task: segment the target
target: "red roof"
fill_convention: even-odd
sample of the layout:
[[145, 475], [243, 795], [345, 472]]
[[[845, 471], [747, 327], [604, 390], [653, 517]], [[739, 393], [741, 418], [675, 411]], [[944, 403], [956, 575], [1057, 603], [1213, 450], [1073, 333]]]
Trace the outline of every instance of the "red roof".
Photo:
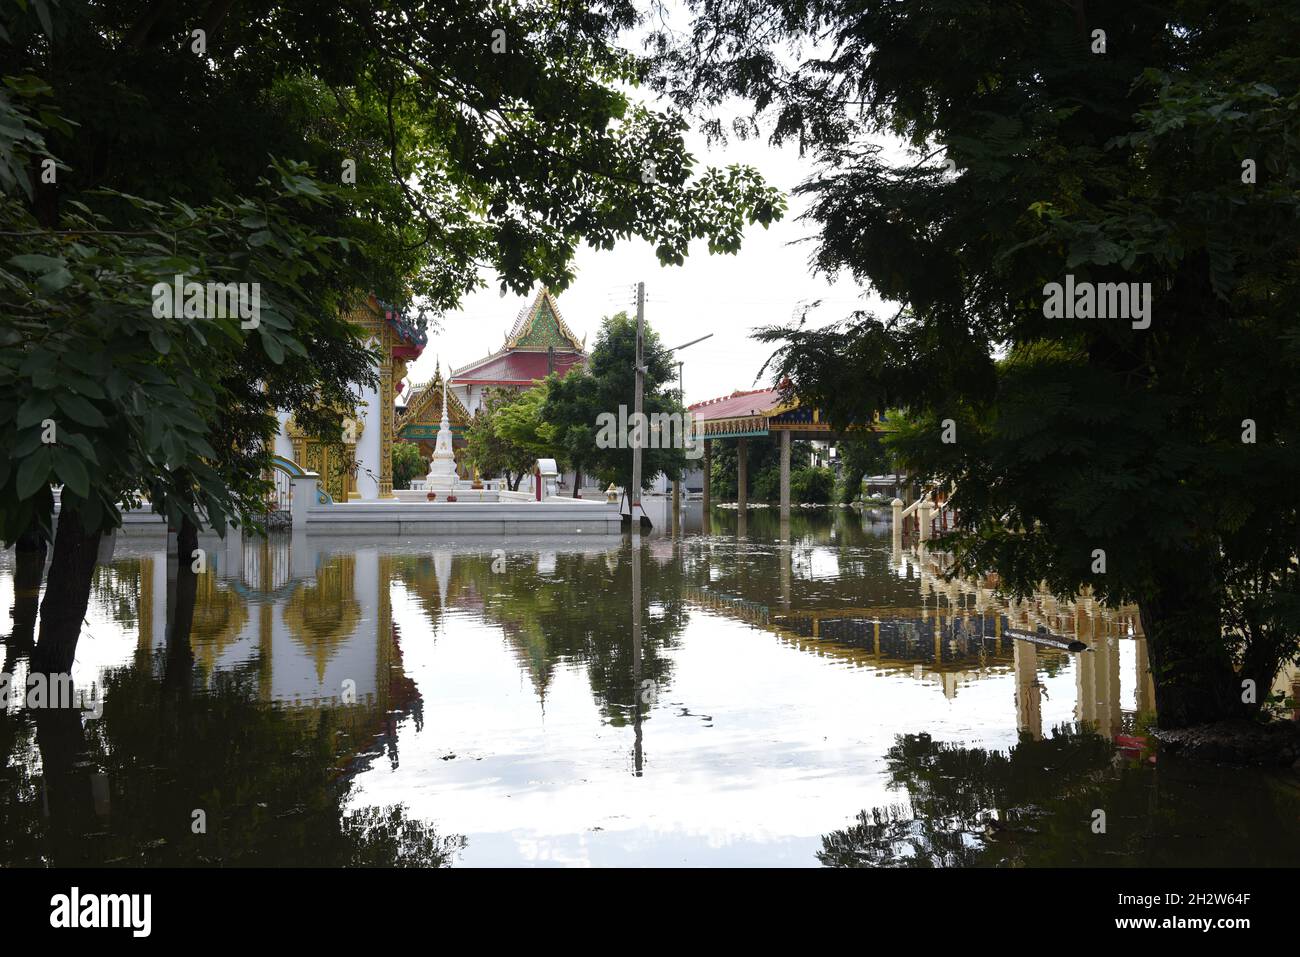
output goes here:
[[780, 393], [777, 388], [746, 391], [737, 391], [729, 395], [689, 405], [689, 411], [704, 421], [754, 415], [764, 415], [781, 404]]
[[[450, 384], [511, 385], [527, 386], [547, 376], [547, 352], [519, 352], [511, 351], [489, 357], [478, 364], [465, 368], [448, 380]], [[581, 353], [555, 351], [554, 357], [554, 371], [563, 376], [571, 368], [586, 361]]]

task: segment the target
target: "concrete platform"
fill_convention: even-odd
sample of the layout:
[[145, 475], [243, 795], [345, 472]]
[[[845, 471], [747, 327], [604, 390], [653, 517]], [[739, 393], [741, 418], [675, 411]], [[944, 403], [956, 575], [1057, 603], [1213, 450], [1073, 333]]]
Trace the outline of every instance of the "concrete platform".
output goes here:
[[[467, 490], [470, 496], [462, 497], [462, 490], [456, 490], [457, 502], [394, 499], [318, 504], [316, 477], [310, 474], [294, 478], [293, 529], [313, 535], [324, 534], [434, 537], [476, 535], [505, 535], [513, 537], [536, 535], [617, 535], [621, 531], [619, 505], [595, 500], [574, 499], [568, 496], [552, 496], [539, 503], [529, 493], [488, 490]], [[124, 513], [122, 533], [129, 535], [166, 533], [166, 520], [146, 508]]]
[[305, 531], [309, 534], [342, 534], [447, 536], [473, 534], [617, 534], [620, 530], [620, 513], [617, 505], [577, 500], [552, 498], [542, 502], [530, 501], [408, 503], [392, 500], [385, 501], [337, 503], [309, 508], [306, 513]]

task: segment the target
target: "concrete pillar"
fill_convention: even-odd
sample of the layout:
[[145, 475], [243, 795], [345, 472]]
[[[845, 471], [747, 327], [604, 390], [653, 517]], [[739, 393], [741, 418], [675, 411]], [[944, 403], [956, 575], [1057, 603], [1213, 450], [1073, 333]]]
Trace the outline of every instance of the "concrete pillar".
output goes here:
[[292, 529], [297, 530], [305, 530], [307, 522], [308, 510], [316, 505], [317, 492], [320, 476], [314, 472], [308, 472], [303, 475], [291, 477], [292, 498], [291, 511]]
[[747, 438], [738, 438], [737, 443], [737, 471], [738, 493], [737, 502], [739, 511], [743, 513], [747, 506]]
[[295, 527], [290, 535], [290, 575], [293, 579], [301, 581], [315, 577], [317, 570], [319, 554], [319, 548], [314, 546], [308, 537], [305, 528]]
[[782, 516], [788, 518], [790, 507], [791, 453], [791, 432], [783, 430], [780, 434], [780, 506]]
[[892, 512], [891, 549], [895, 554], [900, 553], [902, 546], [903, 516], [904, 504], [900, 498], [894, 498], [891, 504]]
[[781, 542], [780, 547], [780, 558], [781, 566], [780, 570], [782, 605], [786, 611], [790, 610], [792, 599], [792, 571], [793, 551], [788, 520], [781, 520], [780, 525]]
[[1016, 703], [1018, 731], [1029, 734], [1033, 740], [1042, 740], [1041, 691], [1038, 685], [1037, 672], [1037, 647], [1028, 641], [1015, 641], [1013, 645], [1013, 659], [1016, 682]]
[[228, 525], [223, 543], [220, 564], [220, 577], [224, 579], [237, 579], [242, 569], [243, 555], [243, 542], [244, 536], [242, 527]]
[[919, 529], [919, 539], [925, 541], [931, 539], [931, 524], [932, 520], [933, 506], [929, 500], [925, 498], [918, 507]]
[[359, 422], [364, 424], [355, 448], [357, 466], [356, 487], [359, 497], [364, 500], [374, 500], [380, 497], [380, 478], [382, 474], [381, 455], [383, 427], [381, 409], [380, 391], [365, 385], [361, 390], [359, 407], [357, 413]]
[[1135, 644], [1135, 708], [1140, 713], [1154, 713], [1155, 709], [1153, 677], [1150, 672], [1147, 644], [1145, 637], [1136, 637], [1132, 639]]
[[1097, 655], [1092, 620], [1087, 616], [1080, 613], [1076, 616], [1076, 638], [1094, 648], [1093, 652], [1082, 652], [1073, 656], [1076, 669], [1076, 691], [1077, 695], [1076, 720], [1081, 723], [1090, 723], [1095, 729], [1098, 722], [1098, 712]]
[[703, 448], [703, 467], [702, 505], [705, 516], [708, 515], [711, 505], [711, 441], [705, 438], [702, 442]]

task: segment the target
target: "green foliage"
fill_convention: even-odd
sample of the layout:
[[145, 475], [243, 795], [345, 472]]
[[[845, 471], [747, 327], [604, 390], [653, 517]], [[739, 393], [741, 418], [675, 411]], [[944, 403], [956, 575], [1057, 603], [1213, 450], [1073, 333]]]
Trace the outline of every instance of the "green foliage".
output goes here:
[[792, 502], [811, 504], [827, 504], [831, 502], [835, 483], [834, 473], [828, 468], [805, 467], [792, 470], [790, 480]]
[[516, 393], [509, 402], [501, 404], [495, 411], [494, 429], [497, 436], [507, 444], [531, 456], [532, 461], [542, 457], [552, 457], [554, 449], [551, 426], [543, 421], [542, 412], [547, 396], [548, 383], [544, 382], [536, 386]]
[[[840, 426], [868, 421], [874, 409], [906, 407], [914, 421], [891, 446], [908, 470], [954, 489], [960, 524], [947, 541], [962, 572], [997, 570], [1005, 587], [1024, 593], [1044, 579], [1059, 594], [1090, 586], [1105, 600], [1137, 599], [1147, 626], [1163, 724], [1230, 716], [1240, 708], [1234, 664], [1266, 688], [1280, 658], [1297, 652], [1300, 511], [1288, 504], [1300, 461], [1298, 414], [1300, 262], [1295, 255], [1300, 198], [1300, 72], [1291, 39], [1300, 31], [1300, 8], [1258, 0], [1212, 5], [1197, 0], [1145, 7], [1109, 2], [1057, 4], [782, 2], [783, 13], [755, 26], [743, 0], [698, 4], [690, 48], [664, 37], [658, 82], [681, 102], [709, 106], [737, 93], [775, 117], [775, 136], [798, 139], [820, 169], [802, 188], [820, 230], [814, 263], [827, 272], [847, 271], [893, 302], [882, 316], [858, 311], [835, 326], [764, 329], [759, 338], [779, 345], [774, 370]], [[1150, 328], [1134, 328], [1133, 318], [1046, 318], [1046, 286], [1069, 275], [1083, 283], [1150, 283], [1154, 299]], [[1244, 602], [1269, 636], [1253, 652], [1249, 628], [1220, 633]], [[815, 42], [836, 48], [834, 58], [766, 56], [779, 46]], [[901, 160], [869, 139], [884, 130], [901, 137], [914, 154]], [[1109, 31], [1105, 55], [1090, 52], [1093, 25]], [[1247, 159], [1256, 163], [1257, 182], [1242, 181]], [[947, 420], [956, 425], [956, 443], [941, 441]], [[1248, 419], [1258, 431], [1254, 442], [1242, 441]], [[1106, 553], [1105, 573], [1096, 570], [1096, 550]]]
[[428, 464], [425, 460], [417, 444], [399, 441], [392, 445], [392, 483], [394, 489], [409, 489], [411, 480], [423, 477], [428, 474]]
[[[76, 202], [59, 221], [68, 238], [51, 248], [49, 236], [17, 201], [0, 197], [0, 217], [20, 231], [0, 265], [0, 296], [10, 305], [0, 322], [0, 441], [13, 452], [0, 466], [0, 535], [11, 542], [34, 520], [48, 522], [51, 482], [63, 483], [63, 507], [76, 509], [88, 531], [117, 525], [120, 504], [144, 495], [176, 522], [182, 516], [224, 529], [226, 516], [260, 510], [260, 483], [239, 482], [239, 474], [256, 476], [266, 452], [262, 439], [274, 426], [274, 401], [284, 383], [271, 369], [308, 354], [298, 335], [329, 325], [314, 319], [319, 300], [301, 291], [332, 260], [333, 243], [303, 227], [301, 212], [328, 202], [324, 196], [294, 191], [300, 174], [296, 165], [276, 165], [257, 198], [198, 207], [122, 196], [148, 230], [142, 235], [110, 233], [110, 222]], [[206, 275], [216, 282], [260, 276], [260, 322], [255, 329], [241, 329], [239, 317], [204, 320], [160, 319], [153, 315], [151, 291], [157, 282], [169, 286], [177, 275]], [[270, 391], [236, 385], [221, 373], [238, 365], [276, 384]], [[237, 435], [229, 411], [238, 406], [251, 435]]]
[[[572, 9], [533, 1], [494, 11], [469, 1], [405, 4], [399, 17], [385, 3], [346, 4], [325, 18], [309, 0], [210, 5], [199, 17], [183, 6], [33, 2], [0, 6], [0, 59], [6, 75], [0, 101], [0, 338], [0, 433], [11, 454], [0, 478], [0, 533], [9, 542], [33, 520], [48, 521], [53, 481], [65, 484], [64, 506], [80, 512], [88, 532], [117, 523], [119, 509], [146, 494], [159, 511], [223, 530], [228, 517], [255, 517], [276, 409], [291, 411], [303, 427], [336, 431], [356, 385], [374, 382], [373, 359], [343, 315], [368, 293], [424, 320], [482, 284], [481, 267], [495, 268], [503, 286], [522, 292], [539, 279], [563, 289], [579, 241], [605, 248], [634, 234], [652, 242], [663, 262], [681, 262], [693, 239], [706, 239], [712, 251], [735, 251], [744, 225], [781, 216], [783, 200], [749, 168], [697, 171], [682, 142], [682, 119], [632, 105], [622, 90], [646, 72], [643, 61], [614, 44], [636, 15], [622, 3]], [[178, 273], [200, 281], [229, 280], [262, 285], [260, 327], [153, 319], [148, 307], [151, 284]], [[55, 446], [32, 438], [46, 417], [60, 428]], [[490, 38], [497, 27], [506, 32], [507, 52], [493, 53]], [[205, 31], [206, 50], [194, 50], [195, 24]], [[57, 181], [41, 178], [49, 158]]]
[[888, 474], [892, 467], [889, 458], [878, 433], [866, 433], [854, 430], [836, 442], [840, 472], [840, 481], [837, 485], [836, 498], [846, 504], [861, 499], [863, 495], [862, 479], [872, 475]]
[[[543, 416], [554, 446], [569, 462], [597, 476], [602, 486], [611, 483], [625, 488], [630, 484], [632, 467], [631, 424], [626, 447], [601, 448], [598, 441], [601, 416], [612, 416], [617, 423], [621, 405], [629, 420], [634, 409], [635, 383], [636, 322], [623, 311], [604, 320], [585, 370], [572, 369], [564, 379], [550, 378]], [[654, 330], [645, 322], [643, 352], [646, 368], [643, 392], [643, 412], [648, 418], [657, 415], [680, 415], [684, 411], [675, 388], [676, 369]], [[648, 488], [658, 474], [678, 475], [689, 466], [678, 434], [662, 436], [658, 438], [647, 436], [647, 443], [667, 446], [642, 448], [642, 485]]]
[[[546, 421], [556, 456], [579, 474], [595, 461], [596, 442], [594, 426], [599, 414], [599, 385], [594, 376], [588, 374], [580, 367], [571, 369], [564, 377], [553, 375], [548, 377], [545, 403], [541, 412]], [[575, 480], [575, 493], [582, 483]]]
[[[747, 462], [748, 488], [748, 501], [774, 503], [780, 500], [780, 441], [771, 437], [754, 437], [748, 439]], [[711, 494], [719, 501], [737, 501], [737, 444], [733, 441], [715, 441], [712, 448], [711, 461]], [[795, 474], [806, 469], [801, 464], [809, 461], [812, 450], [811, 442], [794, 440], [791, 445], [791, 501], [795, 503], [822, 503], [830, 501], [830, 492], [823, 498], [805, 498], [796, 487]], [[802, 492], [819, 494], [822, 478], [809, 479]]]
[[482, 404], [471, 421], [467, 435], [467, 457], [483, 478], [502, 476], [510, 489], [517, 489], [522, 476], [531, 470], [537, 456], [530, 448], [517, 444], [506, 437], [499, 428], [503, 415], [515, 404], [523, 401], [524, 394], [512, 390], [492, 388], [486, 391]]

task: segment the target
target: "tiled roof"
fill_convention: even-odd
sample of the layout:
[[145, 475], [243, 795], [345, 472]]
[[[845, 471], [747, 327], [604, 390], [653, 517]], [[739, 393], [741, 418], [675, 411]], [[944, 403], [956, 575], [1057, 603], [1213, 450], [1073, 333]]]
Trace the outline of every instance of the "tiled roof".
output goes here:
[[764, 415], [781, 406], [780, 392], [777, 388], [746, 391], [737, 391], [729, 395], [693, 404], [688, 409], [702, 420], [724, 419], [745, 416]]
[[[547, 376], [547, 352], [504, 352], [487, 358], [457, 371], [449, 380], [449, 384], [519, 385], [526, 386]], [[580, 353], [557, 350], [554, 355], [555, 371], [562, 376], [574, 366], [585, 362], [586, 357]]]

